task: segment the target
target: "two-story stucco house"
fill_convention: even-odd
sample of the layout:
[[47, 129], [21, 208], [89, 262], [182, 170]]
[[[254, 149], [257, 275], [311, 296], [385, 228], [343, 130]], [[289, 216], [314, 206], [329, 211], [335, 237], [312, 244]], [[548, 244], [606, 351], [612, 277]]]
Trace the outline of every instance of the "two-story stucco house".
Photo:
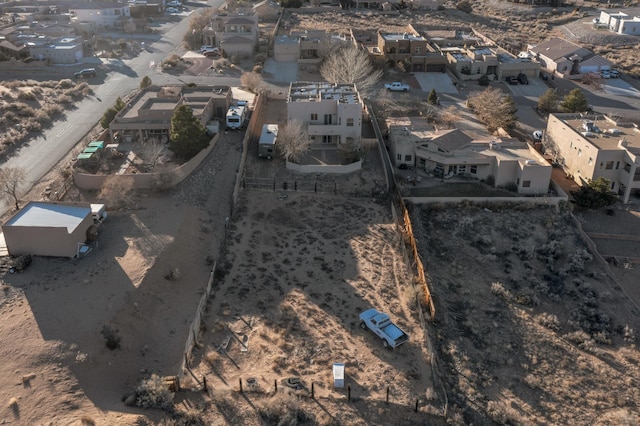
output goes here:
[[171, 128], [171, 119], [176, 108], [181, 105], [186, 104], [192, 109], [194, 117], [198, 119], [203, 126], [214, 117], [223, 118], [232, 101], [232, 92], [228, 86], [200, 86], [192, 87], [176, 85], [177, 86], [152, 86], [142, 92], [135, 98], [122, 110], [116, 116], [109, 126], [110, 135], [112, 140], [141, 141], [154, 137], [166, 142]]
[[589, 118], [574, 114], [550, 114], [543, 139], [544, 145], [557, 162], [561, 164], [567, 174], [573, 178], [575, 182], [582, 185], [598, 178], [605, 178], [611, 182], [611, 190], [620, 194], [624, 204], [628, 203], [632, 191], [640, 191], [640, 129], [633, 123], [616, 122], [605, 116], [596, 115]]
[[338, 144], [353, 143], [360, 143], [362, 127], [363, 104], [359, 94], [354, 84], [335, 84], [319, 82], [291, 82], [287, 102], [287, 121], [297, 120], [304, 125], [311, 141], [311, 148], [335, 148]]
[[259, 32], [258, 29], [258, 16], [252, 12], [231, 14], [221, 13], [214, 16], [207, 27], [203, 29], [203, 44], [217, 47], [221, 49], [228, 55], [241, 54], [248, 55], [252, 55], [257, 45]]
[[421, 35], [410, 25], [402, 32], [386, 32], [378, 31], [377, 36], [377, 45], [368, 47], [369, 52], [375, 62], [382, 63], [382, 62], [396, 66], [400, 64], [404, 64], [405, 70], [410, 72], [443, 71], [446, 67], [446, 58], [436, 49], [431, 46], [426, 38]]
[[89, 23], [97, 29], [102, 28], [108, 28], [119, 27], [130, 18], [130, 12], [128, 4], [124, 3], [119, 3], [114, 1], [110, 2], [105, 1], [103, 2], [97, 2], [77, 3], [69, 7], [69, 11], [72, 16], [72, 23]]
[[54, 64], [72, 64], [76, 63], [83, 58], [83, 46], [81, 37], [62, 37], [54, 40], [47, 40], [39, 43], [35, 43], [30, 46], [30, 55], [34, 58], [40, 60], [47, 60]]

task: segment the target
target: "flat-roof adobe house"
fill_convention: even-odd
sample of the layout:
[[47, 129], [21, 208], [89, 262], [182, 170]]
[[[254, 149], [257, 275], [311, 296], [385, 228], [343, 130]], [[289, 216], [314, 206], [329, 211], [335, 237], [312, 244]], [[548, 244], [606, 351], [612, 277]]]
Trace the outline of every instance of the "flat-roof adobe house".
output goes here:
[[87, 232], [94, 223], [91, 204], [36, 202], [30, 202], [5, 223], [2, 228], [9, 254], [13, 256], [28, 255], [63, 257], [74, 257], [78, 252], [79, 244], [84, 244], [88, 239]]
[[360, 143], [362, 127], [363, 104], [354, 84], [337, 84], [318, 82], [291, 82], [287, 103], [287, 121], [297, 120], [304, 125], [311, 140], [311, 148], [337, 147], [337, 145], [349, 142]]
[[640, 130], [637, 125], [630, 123], [615, 122], [607, 117], [598, 115], [589, 118], [574, 114], [550, 114], [544, 134], [543, 141], [547, 151], [556, 151], [551, 154], [563, 167], [565, 171], [577, 183], [582, 185], [599, 178], [605, 178], [611, 182], [611, 190], [620, 194], [624, 204], [629, 202], [631, 191], [640, 191]]
[[232, 101], [232, 92], [229, 86], [198, 86], [192, 87], [181, 85], [167, 85], [165, 86], [151, 86], [137, 96], [124, 108], [119, 112], [109, 126], [110, 135], [113, 141], [117, 132], [126, 142], [139, 141], [144, 141], [150, 138], [158, 138], [165, 143], [168, 139], [171, 126], [171, 119], [176, 108], [183, 104], [188, 105], [192, 110], [193, 114], [204, 127], [214, 116], [223, 119]]

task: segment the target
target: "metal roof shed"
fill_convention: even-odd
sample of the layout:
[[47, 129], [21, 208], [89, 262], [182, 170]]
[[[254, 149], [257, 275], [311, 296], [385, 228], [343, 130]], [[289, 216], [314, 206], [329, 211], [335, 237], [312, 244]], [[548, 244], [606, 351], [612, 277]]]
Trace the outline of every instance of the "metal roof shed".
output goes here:
[[84, 243], [87, 239], [87, 231], [93, 224], [92, 211], [89, 203], [64, 203], [30, 202], [4, 224], [2, 228], [9, 253], [14, 256], [27, 254], [44, 256], [65, 257], [71, 258], [76, 255], [79, 243]]

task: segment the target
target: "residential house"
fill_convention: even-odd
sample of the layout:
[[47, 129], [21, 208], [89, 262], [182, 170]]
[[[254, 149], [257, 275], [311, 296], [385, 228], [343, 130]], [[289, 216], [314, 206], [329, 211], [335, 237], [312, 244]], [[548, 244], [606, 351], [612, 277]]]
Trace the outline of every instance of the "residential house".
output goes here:
[[444, 7], [445, 0], [409, 0], [408, 3], [410, 10], [427, 10], [434, 11]]
[[130, 17], [130, 12], [128, 4], [114, 1], [106, 2], [77, 2], [68, 8], [72, 16], [72, 23], [89, 23], [94, 29], [111, 28], [120, 28]]
[[428, 128], [415, 129], [397, 121], [389, 126], [389, 146], [397, 167], [404, 164], [422, 169], [445, 180], [458, 174], [485, 180], [492, 176], [496, 186], [516, 185], [520, 194], [531, 195], [547, 195], [551, 176], [551, 165], [529, 144], [513, 139], [492, 138], [484, 140], [473, 140], [459, 130], [432, 130]]
[[585, 116], [573, 114], [549, 114], [543, 141], [548, 155], [552, 156], [575, 182], [582, 185], [599, 178], [605, 178], [611, 182], [611, 190], [620, 194], [623, 202], [628, 204], [632, 191], [640, 191], [640, 130], [636, 124], [625, 122], [617, 122], [605, 116]]
[[66, 203], [30, 202], [6, 222], [2, 227], [3, 232], [9, 254], [13, 256], [30, 255], [65, 257], [73, 257], [77, 255], [79, 248], [89, 239], [88, 234], [89, 229], [94, 223], [91, 205], [87, 203]]
[[556, 37], [535, 46], [529, 46], [528, 50], [541, 65], [544, 68], [558, 76], [566, 78], [578, 78], [580, 75], [590, 73], [600, 73], [601, 71], [611, 69], [611, 62], [576, 44], [560, 38]]
[[311, 148], [335, 148], [338, 144], [353, 143], [360, 144], [362, 127], [363, 103], [357, 90], [355, 84], [336, 84], [320, 82], [291, 82], [287, 102], [287, 121], [297, 120], [303, 124], [311, 140]]
[[599, 25], [604, 26], [617, 33], [627, 35], [640, 35], [640, 17], [636, 16], [631, 17], [625, 13], [619, 12], [611, 13], [605, 10], [600, 12]]
[[110, 135], [112, 140], [124, 140], [125, 142], [144, 141], [150, 138], [158, 138], [164, 142], [168, 141], [171, 125], [171, 119], [176, 108], [184, 104], [191, 108], [194, 116], [204, 126], [215, 117], [223, 120], [232, 100], [232, 93], [229, 86], [198, 86], [192, 87], [175, 85], [177, 86], [153, 86], [143, 91], [122, 110], [116, 116], [109, 126]]
[[391, 64], [395, 66], [402, 64], [406, 71], [413, 72], [438, 71], [443, 71], [446, 67], [446, 58], [429, 44], [426, 38], [421, 35], [409, 24], [405, 31], [399, 32], [388, 32], [378, 31], [377, 36], [377, 46], [368, 48], [374, 62], [380, 63]]
[[450, 70], [459, 80], [477, 80], [481, 76], [486, 74], [491, 78], [497, 80], [501, 80], [509, 76], [516, 76], [521, 73], [533, 78], [538, 77], [540, 72], [540, 64], [530, 60], [526, 60], [515, 57], [499, 48], [492, 46], [473, 45], [468, 47], [449, 46], [441, 48], [448, 61]]
[[79, 62], [79, 60], [83, 58], [83, 41], [81, 37], [62, 37], [57, 39], [36, 44], [30, 47], [30, 54], [34, 59], [41, 60], [47, 60], [53, 64], [73, 64]]
[[224, 51], [226, 55], [242, 54], [245, 55], [252, 55], [257, 46], [259, 33], [258, 28], [258, 17], [253, 11], [233, 14], [223, 13], [218, 14], [213, 17], [208, 26], [203, 29], [203, 44], [218, 47]]
[[340, 34], [334, 34], [328, 33], [322, 30], [307, 30], [303, 31], [293, 31], [288, 34], [280, 35], [275, 37], [273, 49], [273, 55], [276, 62], [320, 63], [330, 44], [337, 43], [343, 43], [348, 44], [353, 43], [352, 35]]

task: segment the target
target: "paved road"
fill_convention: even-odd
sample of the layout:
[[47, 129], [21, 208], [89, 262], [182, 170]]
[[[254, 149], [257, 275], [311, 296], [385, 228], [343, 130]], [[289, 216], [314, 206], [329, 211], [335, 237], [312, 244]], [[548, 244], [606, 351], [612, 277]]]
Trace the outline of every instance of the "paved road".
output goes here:
[[[97, 77], [87, 80], [94, 91], [94, 96], [89, 96], [76, 105], [76, 109], [68, 112], [64, 120], [58, 121], [41, 136], [33, 139], [4, 163], [1, 167], [17, 167], [26, 169], [27, 179], [20, 189], [20, 194], [23, 195], [61, 160], [93, 127], [101, 118], [105, 110], [114, 104], [118, 96], [122, 97], [138, 87], [140, 80], [147, 74], [155, 84], [190, 82], [203, 84], [211, 82], [211, 78], [204, 76], [184, 76], [178, 77], [161, 73], [156, 66], [172, 51], [181, 52], [181, 43], [188, 26], [189, 18], [178, 21], [161, 37], [154, 41], [148, 36], [139, 35], [149, 47], [148, 51], [144, 51], [137, 57], [130, 60], [105, 60], [103, 66], [107, 71], [101, 71]], [[238, 79], [226, 77], [215, 77], [215, 84], [238, 85]], [[0, 216], [12, 206], [0, 199]], [[223, 0], [211, 0], [208, 5], [216, 7], [221, 4]]]

